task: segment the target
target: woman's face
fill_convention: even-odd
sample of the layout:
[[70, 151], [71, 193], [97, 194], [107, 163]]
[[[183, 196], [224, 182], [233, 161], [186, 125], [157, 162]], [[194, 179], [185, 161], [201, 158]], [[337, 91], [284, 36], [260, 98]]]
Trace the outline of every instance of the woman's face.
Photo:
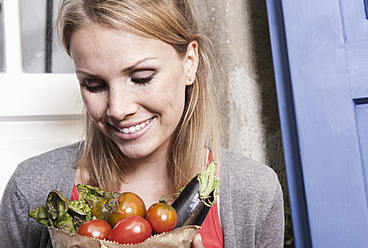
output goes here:
[[102, 132], [114, 141], [127, 159], [142, 159], [152, 156], [156, 158], [166, 158], [170, 139], [182, 116], [185, 102], [185, 88], [193, 82], [198, 63], [197, 42], [191, 42], [184, 57], [179, 57], [177, 53], [172, 46], [159, 40], [151, 39], [118, 30], [107, 28], [97, 25], [93, 25], [75, 31], [71, 38], [70, 52], [75, 65], [76, 74], [79, 81], [82, 97], [88, 112]]

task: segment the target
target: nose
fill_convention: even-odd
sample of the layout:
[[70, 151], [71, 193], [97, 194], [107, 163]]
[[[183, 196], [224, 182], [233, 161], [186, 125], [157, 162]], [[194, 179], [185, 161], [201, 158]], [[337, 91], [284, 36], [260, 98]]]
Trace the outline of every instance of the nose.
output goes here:
[[114, 87], [110, 87], [109, 92], [109, 100], [108, 104], [107, 115], [112, 118], [119, 121], [123, 120], [126, 116], [134, 114], [137, 110], [137, 106], [134, 102], [134, 95], [127, 90], [123, 89], [125, 88], [121, 86], [116, 86]]

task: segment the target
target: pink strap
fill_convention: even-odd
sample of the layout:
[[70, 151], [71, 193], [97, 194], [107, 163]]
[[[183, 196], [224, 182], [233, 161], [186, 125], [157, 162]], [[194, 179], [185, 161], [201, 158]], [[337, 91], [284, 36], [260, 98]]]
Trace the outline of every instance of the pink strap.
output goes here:
[[79, 200], [79, 195], [75, 184], [74, 183], [71, 199], [71, 201], [75, 200]]

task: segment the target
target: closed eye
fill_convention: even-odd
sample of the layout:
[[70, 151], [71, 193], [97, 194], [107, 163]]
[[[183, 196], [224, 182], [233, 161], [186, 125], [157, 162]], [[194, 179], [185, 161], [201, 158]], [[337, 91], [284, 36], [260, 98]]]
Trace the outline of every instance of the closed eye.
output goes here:
[[86, 79], [80, 82], [81, 86], [85, 88], [88, 91], [92, 93], [99, 93], [105, 90], [107, 87], [106, 83], [103, 80], [94, 78], [89, 78], [91, 79]]
[[150, 77], [138, 78], [134, 78], [130, 79], [133, 80], [131, 81], [137, 84], [144, 84], [148, 83], [152, 80], [153, 76], [148, 76]]
[[153, 78], [155, 74], [155, 70], [149, 69], [138, 69], [140, 70], [136, 70], [131, 73], [131, 81], [134, 83], [143, 85], [149, 83]]

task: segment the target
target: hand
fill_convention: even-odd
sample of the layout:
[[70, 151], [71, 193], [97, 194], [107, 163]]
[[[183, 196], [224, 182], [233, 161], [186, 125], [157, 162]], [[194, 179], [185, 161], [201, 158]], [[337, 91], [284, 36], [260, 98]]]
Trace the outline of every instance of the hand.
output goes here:
[[201, 235], [198, 233], [194, 236], [192, 244], [192, 248], [204, 248], [202, 241]]

